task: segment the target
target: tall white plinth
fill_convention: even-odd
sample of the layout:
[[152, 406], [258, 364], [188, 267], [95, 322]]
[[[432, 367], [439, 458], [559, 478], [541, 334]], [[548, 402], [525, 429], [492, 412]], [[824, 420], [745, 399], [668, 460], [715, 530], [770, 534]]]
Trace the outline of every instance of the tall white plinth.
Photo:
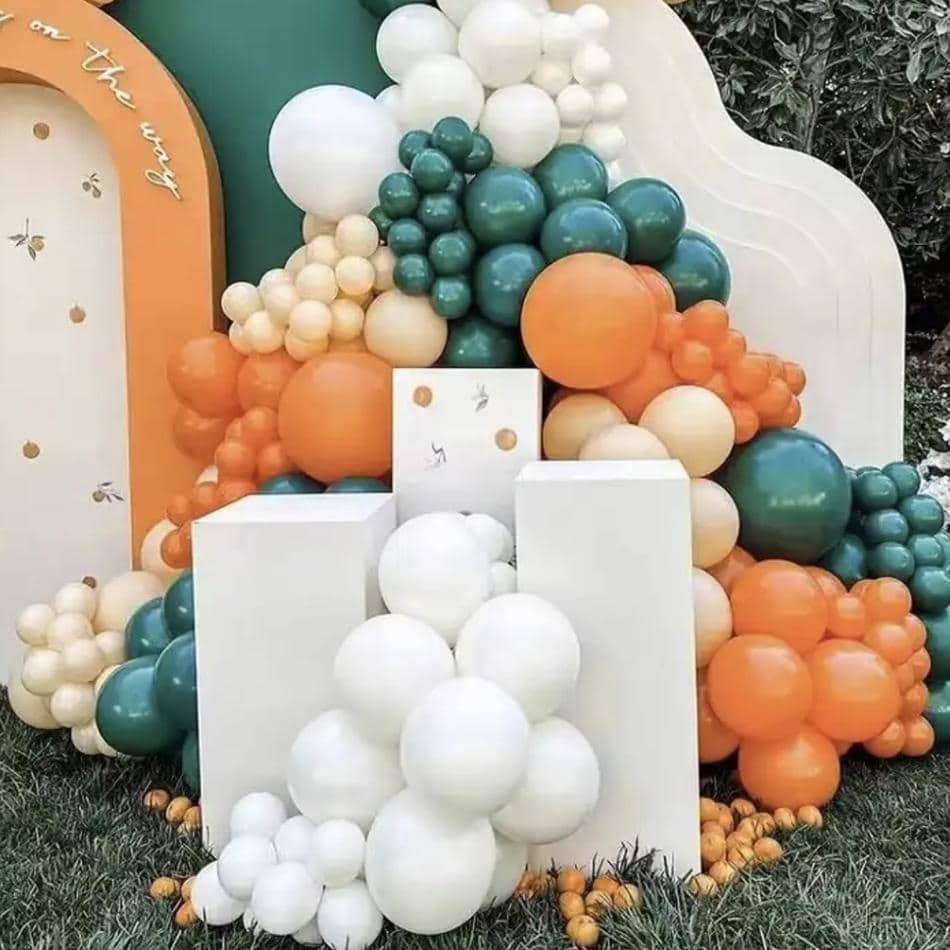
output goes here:
[[689, 478], [676, 461], [594, 462], [537, 462], [525, 468], [516, 485], [518, 589], [545, 597], [567, 612], [581, 641], [581, 673], [576, 696], [563, 714], [582, 730], [595, 748], [601, 767], [601, 796], [593, 817], [578, 833], [554, 845], [534, 850], [532, 864], [589, 865], [595, 856], [612, 862], [623, 844], [638, 842], [641, 850], [657, 849], [657, 862], [668, 862], [678, 874], [699, 869], [698, 814], [698, 766], [691, 566]]
[[395, 527], [395, 504], [390, 494], [251, 496], [202, 519], [194, 525], [196, 633], [202, 809], [207, 845], [216, 853], [228, 842], [228, 819], [234, 802], [249, 791], [271, 791], [287, 800], [286, 767], [290, 745], [302, 726], [333, 704], [331, 671], [336, 648], [355, 625], [383, 611], [376, 580], [376, 567], [383, 544]]

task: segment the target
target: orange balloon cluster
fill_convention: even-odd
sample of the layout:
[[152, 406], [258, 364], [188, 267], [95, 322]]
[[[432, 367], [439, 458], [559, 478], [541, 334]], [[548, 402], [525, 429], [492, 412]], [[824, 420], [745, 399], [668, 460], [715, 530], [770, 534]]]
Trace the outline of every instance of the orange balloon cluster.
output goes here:
[[755, 563], [740, 548], [715, 568], [728, 582], [735, 634], [718, 649], [698, 685], [699, 758], [704, 762], [718, 761], [738, 750], [739, 777], [750, 795], [769, 807], [827, 803], [840, 783], [840, 757], [856, 742], [877, 757], [925, 755], [934, 745], [933, 729], [922, 715], [929, 696], [923, 681], [930, 669], [924, 624], [911, 613], [911, 594], [901, 582], [891, 578], [862, 581], [849, 592], [828, 572], [778, 560]]

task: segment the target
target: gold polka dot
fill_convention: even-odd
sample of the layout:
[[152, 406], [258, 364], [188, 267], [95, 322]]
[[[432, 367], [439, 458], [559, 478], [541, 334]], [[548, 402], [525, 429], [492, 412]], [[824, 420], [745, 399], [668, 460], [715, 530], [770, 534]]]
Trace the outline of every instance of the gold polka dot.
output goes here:
[[40, 447], [35, 442], [27, 441], [22, 445], [22, 453], [24, 457], [31, 460], [37, 458], [40, 453]]
[[51, 131], [49, 125], [44, 122], [38, 122], [33, 125], [33, 136], [39, 140], [44, 141], [48, 139]]
[[512, 429], [504, 428], [497, 431], [495, 435], [495, 441], [498, 448], [504, 451], [511, 451], [517, 446], [518, 438], [516, 433]]
[[420, 386], [415, 389], [413, 396], [414, 402], [421, 407], [427, 407], [433, 402], [433, 394], [431, 388], [427, 386]]
[[98, 583], [96, 577], [87, 575], [82, 578], [82, 583], [92, 589], [96, 588]]
[[85, 320], [87, 315], [85, 310], [77, 304], [72, 307], [69, 311], [69, 318], [72, 323], [79, 324]]

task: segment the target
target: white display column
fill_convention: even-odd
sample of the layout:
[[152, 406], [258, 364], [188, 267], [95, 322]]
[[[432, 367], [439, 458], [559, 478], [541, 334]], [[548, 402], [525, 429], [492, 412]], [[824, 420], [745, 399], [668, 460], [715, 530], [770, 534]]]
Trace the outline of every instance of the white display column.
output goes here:
[[700, 869], [698, 833], [698, 765], [691, 565], [689, 478], [676, 461], [586, 462], [538, 462], [527, 467], [516, 482], [518, 589], [550, 599], [570, 617], [581, 643], [581, 674], [575, 699], [562, 713], [590, 739], [601, 765], [601, 796], [593, 817], [580, 831], [560, 843], [533, 850], [532, 865], [589, 866], [594, 857], [613, 862], [622, 844], [639, 843], [640, 851], [658, 849], [658, 862], [669, 861], [677, 875]]
[[332, 705], [332, 662], [339, 643], [359, 622], [384, 611], [376, 580], [376, 567], [383, 544], [395, 527], [395, 504], [391, 494], [252, 495], [194, 523], [195, 595], [202, 809], [207, 845], [215, 852], [227, 843], [229, 813], [235, 801], [250, 791], [271, 791], [287, 800], [286, 769], [290, 745], [302, 726]]

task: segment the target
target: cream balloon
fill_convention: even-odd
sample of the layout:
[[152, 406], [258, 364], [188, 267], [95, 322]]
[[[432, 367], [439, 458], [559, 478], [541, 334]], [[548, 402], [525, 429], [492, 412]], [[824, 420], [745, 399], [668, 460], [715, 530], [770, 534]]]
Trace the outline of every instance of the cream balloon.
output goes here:
[[457, 28], [447, 16], [436, 8], [419, 3], [412, 3], [396, 9], [384, 19], [377, 32], [376, 45], [377, 57], [385, 73], [397, 83], [402, 82], [417, 62], [429, 54], [454, 54], [457, 50], [459, 34]]
[[64, 613], [56, 616], [47, 629], [47, 642], [52, 649], [63, 650], [68, 644], [81, 639], [91, 639], [93, 632], [92, 624], [84, 614], [76, 613]]
[[73, 745], [82, 755], [92, 756], [100, 754], [97, 741], [97, 731], [95, 721], [92, 720], [84, 724], [72, 727], [70, 737]]
[[692, 580], [694, 616], [695, 651], [695, 665], [700, 670], [708, 665], [716, 651], [732, 636], [732, 616], [730, 602], [728, 596], [717, 580], [705, 571], [693, 567]]
[[331, 320], [330, 338], [335, 341], [346, 342], [353, 341], [360, 337], [363, 332], [365, 321], [365, 314], [363, 309], [356, 301], [345, 298], [339, 298], [330, 304]]
[[407, 295], [395, 288], [380, 295], [369, 307], [363, 331], [368, 350], [394, 367], [426, 368], [434, 364], [442, 353], [448, 336], [448, 322], [438, 315], [432, 307], [428, 297]]
[[60, 723], [55, 719], [50, 711], [48, 700], [28, 690], [24, 685], [20, 676], [15, 674], [11, 679], [8, 685], [7, 699], [14, 713], [21, 721], [34, 728], [44, 730], [49, 730], [61, 728]]
[[376, 271], [371, 261], [361, 256], [344, 256], [336, 266], [335, 275], [340, 291], [345, 294], [352, 297], [361, 297], [372, 290], [376, 279]]
[[37, 603], [24, 608], [19, 615], [16, 624], [17, 635], [22, 642], [30, 646], [43, 646], [46, 642], [46, 630], [56, 615], [56, 611], [48, 604]]
[[478, 124], [485, 104], [484, 88], [472, 68], [459, 57], [447, 54], [433, 54], [422, 59], [409, 71], [402, 85], [400, 120], [404, 127], [430, 131], [439, 120], [447, 116], [457, 116], [473, 127]]
[[304, 241], [308, 244], [317, 237], [323, 235], [333, 235], [337, 226], [337, 222], [323, 219], [316, 215], [308, 212], [304, 217], [302, 225], [302, 236]]
[[577, 459], [584, 444], [595, 434], [604, 429], [626, 423], [625, 415], [617, 406], [605, 397], [591, 393], [575, 393], [562, 398], [549, 412], [542, 429], [542, 441], [544, 456], [550, 460], [564, 460]]
[[317, 916], [317, 926], [322, 939], [331, 950], [367, 950], [380, 934], [383, 924], [383, 917], [371, 896], [366, 884], [362, 881], [354, 881], [344, 886], [326, 889]]
[[297, 275], [295, 285], [298, 293], [304, 301], [314, 301], [327, 305], [333, 302], [338, 295], [339, 291], [334, 270], [336, 262], [332, 265], [318, 261], [311, 261]]
[[380, 241], [379, 231], [375, 223], [368, 217], [364, 215], [349, 215], [338, 223], [335, 233], [335, 242], [341, 254], [345, 256], [353, 256], [370, 259], [379, 247]]
[[558, 110], [550, 96], [534, 85], [521, 84], [504, 87], [493, 92], [486, 101], [479, 125], [480, 130], [493, 142], [496, 163], [528, 169], [533, 167], [546, 157], [558, 143], [561, 125]]
[[54, 597], [52, 605], [57, 614], [70, 613], [78, 613], [90, 620], [94, 617], [97, 604], [97, 597], [94, 589], [81, 582], [73, 582], [61, 588]]
[[183, 570], [170, 567], [161, 557], [161, 545], [166, 536], [177, 528], [170, 520], [164, 519], [155, 524], [147, 533], [143, 540], [140, 552], [140, 561], [144, 570], [153, 574], [161, 580], [164, 585], [169, 585]]
[[50, 698], [50, 710], [54, 718], [64, 726], [70, 727], [82, 725], [90, 721], [95, 716], [96, 706], [96, 696], [92, 685], [69, 682], [65, 682], [55, 690]]
[[640, 426], [624, 423], [599, 430], [589, 437], [582, 446], [579, 455], [580, 460], [658, 460], [669, 459], [669, 454], [662, 442], [653, 434]]
[[109, 580], [100, 590], [99, 603], [93, 625], [95, 632], [110, 630], [124, 631], [133, 613], [146, 602], [164, 594], [164, 584], [158, 576], [148, 571], [130, 571]]
[[239, 282], [231, 285], [224, 291], [221, 301], [222, 310], [227, 318], [238, 325], [243, 325], [251, 315], [263, 307], [263, 303], [257, 287], [247, 282]]
[[106, 655], [94, 639], [79, 639], [67, 644], [63, 649], [61, 653], [63, 664], [63, 675], [66, 682], [83, 684], [93, 682], [108, 664]]
[[712, 567], [727, 557], [737, 542], [740, 529], [739, 513], [733, 499], [723, 487], [708, 479], [693, 478], [690, 484], [690, 500], [692, 535], [692, 557], [694, 565], [701, 568]]
[[62, 658], [58, 650], [43, 647], [30, 650], [24, 658], [22, 668], [22, 683], [27, 690], [37, 696], [48, 697], [64, 682], [64, 674]]

